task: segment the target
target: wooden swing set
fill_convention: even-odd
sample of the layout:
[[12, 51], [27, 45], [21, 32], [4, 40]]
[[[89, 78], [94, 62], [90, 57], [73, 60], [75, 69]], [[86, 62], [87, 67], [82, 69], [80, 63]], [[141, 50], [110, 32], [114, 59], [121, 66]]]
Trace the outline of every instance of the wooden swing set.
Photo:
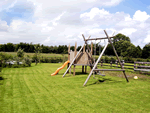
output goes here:
[[[85, 86], [91, 76], [93, 72], [104, 71], [122, 71], [125, 77], [127, 82], [129, 82], [129, 81], [126, 75], [125, 70], [123, 67], [121, 62], [115, 49], [111, 40], [114, 36], [110, 37], [108, 35], [106, 31], [104, 29], [104, 32], [106, 36], [107, 37], [99, 38], [91, 38], [90, 40], [90, 35], [88, 39], [85, 39], [84, 35], [82, 34], [84, 41], [85, 42], [78, 52], [76, 50], [77, 44], [75, 44], [75, 51], [73, 52], [71, 51], [68, 57], [68, 60], [70, 60], [70, 63], [66, 71], [63, 76], [64, 77], [67, 73], [67, 71], [68, 73], [70, 68], [71, 70], [71, 66], [74, 65], [74, 74], [72, 75], [75, 75], [75, 66], [78, 65], [82, 65], [82, 72], [84, 68], [85, 65], [85, 73], [86, 71], [87, 66], [90, 66], [91, 70], [88, 76], [83, 85], [84, 86]], [[97, 66], [102, 57], [102, 56], [104, 53], [109, 43], [110, 43], [116, 56], [119, 63], [121, 67], [121, 69], [98, 69]], [[92, 58], [92, 53], [93, 49], [92, 48], [92, 43], [91, 46], [91, 50], [90, 47], [88, 45], [88, 41], [93, 40], [106, 40], [104, 39], [108, 39], [108, 40], [105, 45], [96, 62], [95, 61], [93, 57]], [[88, 51], [85, 51], [85, 46], [87, 46]]]

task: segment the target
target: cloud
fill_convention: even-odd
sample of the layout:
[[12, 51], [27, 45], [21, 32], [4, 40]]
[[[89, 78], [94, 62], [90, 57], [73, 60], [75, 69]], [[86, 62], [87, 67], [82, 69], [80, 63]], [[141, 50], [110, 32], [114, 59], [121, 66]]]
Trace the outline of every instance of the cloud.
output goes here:
[[[74, 45], [76, 40], [80, 46], [84, 43], [83, 39], [82, 34], [84, 34], [86, 38], [90, 35], [93, 37], [104, 37], [106, 36], [103, 30], [105, 28], [108, 33], [110, 37], [115, 30], [116, 34], [120, 32], [130, 37], [133, 44], [143, 47], [149, 40], [150, 31], [149, 33], [150, 25], [150, 19], [147, 13], [143, 11], [137, 10], [133, 16], [127, 13], [121, 12], [111, 13], [107, 10], [105, 10], [105, 7], [111, 7], [119, 4], [122, 0], [79, 0], [81, 1], [73, 0], [72, 1], [68, 0], [63, 1], [57, 0], [53, 1], [49, 0], [50, 1], [44, 0], [25, 0], [17, 2], [13, 6], [14, 1], [6, 6], [10, 6], [7, 11], [13, 14], [16, 13], [24, 15], [18, 18], [14, 18], [13, 17], [9, 25], [5, 20], [0, 19], [0, 33], [1, 43], [6, 43], [9, 41], [13, 43], [25, 42], [30, 43], [30, 42], [34, 43], [38, 43], [48, 45], [58, 45], [69, 44]], [[17, 8], [19, 8], [21, 12], [17, 12]], [[29, 9], [25, 12], [24, 9]]]
[[143, 12], [139, 10], [137, 10], [133, 16], [133, 20], [139, 21], [143, 21], [147, 20], [150, 16], [150, 15], [148, 15], [144, 10]]
[[144, 43], [147, 43], [145, 44], [150, 43], [150, 35], [146, 35], [148, 36], [144, 39]]
[[132, 34], [132, 33], [137, 31], [137, 29], [133, 28], [125, 28], [117, 32], [123, 33], [121, 34], [126, 34], [128, 36]]
[[0, 32], [7, 32], [9, 27], [7, 24], [7, 22], [5, 21], [0, 20]]

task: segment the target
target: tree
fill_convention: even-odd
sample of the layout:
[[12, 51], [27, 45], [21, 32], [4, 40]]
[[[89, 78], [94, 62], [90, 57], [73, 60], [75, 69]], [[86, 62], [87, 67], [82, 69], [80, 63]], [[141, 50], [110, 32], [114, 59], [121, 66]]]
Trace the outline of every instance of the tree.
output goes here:
[[142, 50], [139, 45], [136, 47], [136, 49], [134, 55], [135, 55], [134, 58], [141, 58], [142, 54]]
[[131, 42], [130, 44], [127, 48], [126, 51], [122, 51], [121, 56], [122, 56], [126, 57], [124, 56], [128, 57], [132, 57], [136, 58], [136, 54], [134, 53], [136, 53], [136, 49], [135, 44], [134, 46]]
[[[107, 49], [106, 47], [105, 54], [108, 55], [113, 55], [114, 57], [115, 54], [111, 44], [108, 44]], [[117, 51], [117, 53], [118, 53], [118, 52]]]
[[117, 42], [122, 40], [125, 41], [131, 42], [129, 37], [126, 36], [120, 33], [116, 35], [113, 39], [113, 43], [115, 44]]
[[35, 50], [33, 51], [35, 51], [34, 58], [35, 56], [35, 60], [36, 66], [37, 64], [38, 59], [40, 64], [40, 54], [42, 51], [42, 46], [41, 48], [40, 44], [35, 44], [37, 45], [34, 45]]
[[126, 51], [128, 47], [132, 45], [129, 41], [119, 40], [121, 41], [116, 42], [114, 45], [117, 52], [119, 56], [124, 56], [128, 54], [126, 52], [128, 51]]
[[143, 48], [142, 53], [142, 58], [150, 58], [150, 43], [146, 44]]
[[15, 48], [15, 47], [13, 43], [8, 43], [6, 44], [7, 48], [7, 52], [14, 52]]
[[70, 50], [74, 51], [74, 48], [76, 47], [72, 46], [71, 45]]
[[20, 58], [23, 58], [24, 56], [24, 50], [20, 48], [19, 48], [17, 52], [17, 56]]

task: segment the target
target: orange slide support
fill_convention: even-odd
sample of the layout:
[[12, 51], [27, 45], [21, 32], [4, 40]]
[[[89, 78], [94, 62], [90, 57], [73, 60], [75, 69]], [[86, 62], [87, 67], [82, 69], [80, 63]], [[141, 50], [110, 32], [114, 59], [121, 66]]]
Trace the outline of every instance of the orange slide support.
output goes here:
[[67, 61], [59, 68], [53, 73], [52, 72], [51, 76], [54, 76], [62, 69], [69, 63], [71, 62], [69, 60]]

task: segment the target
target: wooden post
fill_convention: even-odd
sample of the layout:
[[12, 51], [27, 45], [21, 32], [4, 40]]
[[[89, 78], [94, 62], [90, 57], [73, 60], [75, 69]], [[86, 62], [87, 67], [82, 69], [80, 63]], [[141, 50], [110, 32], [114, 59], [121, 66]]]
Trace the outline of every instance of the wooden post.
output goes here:
[[69, 43], [68, 50], [68, 59], [70, 62], [70, 45]]
[[112, 67], [112, 60], [110, 63], [110, 67]]
[[[77, 54], [77, 42], [75, 42], [74, 54], [74, 58]], [[75, 60], [74, 63], [75, 64], [78, 62]]]
[[85, 45], [83, 48], [83, 53], [85, 53]]
[[93, 42], [91, 42], [91, 55], [93, 55]]
[[[70, 45], [69, 43], [68, 50], [68, 61], [70, 61]], [[67, 65], [67, 69], [69, 67], [70, 63], [68, 63]], [[66, 73], [69, 73], [69, 69], [68, 72]]]
[[84, 73], [84, 65], [82, 65], [82, 73]]
[[134, 61], [134, 69], [136, 69], [136, 63]]
[[101, 59], [101, 68], [103, 65], [103, 61]]
[[122, 61], [122, 66], [124, 69], [124, 63], [125, 63], [123, 59]]
[[85, 66], [85, 73], [87, 73], [87, 66]]
[[115, 61], [116, 64], [116, 67], [118, 67], [118, 61], [116, 59], [116, 63]]
[[[69, 73], [71, 76], [71, 67]], [[70, 65], [69, 64], [69, 66], [70, 66]], [[69, 67], [68, 66], [68, 68], [69, 68]]]
[[73, 75], [74, 77], [75, 75], [75, 66], [74, 64]]

